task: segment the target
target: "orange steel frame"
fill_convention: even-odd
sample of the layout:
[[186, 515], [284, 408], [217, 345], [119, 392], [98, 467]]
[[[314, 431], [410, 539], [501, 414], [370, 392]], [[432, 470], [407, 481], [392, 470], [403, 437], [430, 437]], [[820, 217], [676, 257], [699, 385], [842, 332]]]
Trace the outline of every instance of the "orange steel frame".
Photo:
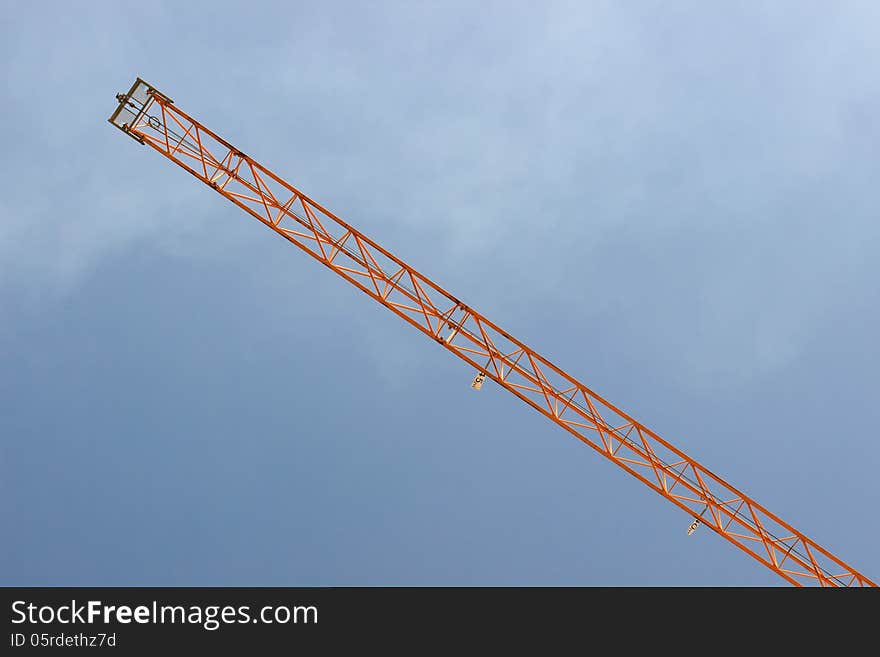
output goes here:
[[129, 135], [168, 158], [291, 243], [321, 263], [456, 356], [693, 517], [690, 532], [701, 523], [792, 584], [830, 586], [878, 586], [849, 565], [548, 360], [472, 308], [179, 109], [173, 101], [139, 79], [128, 93], [116, 97], [121, 103], [109, 120]]

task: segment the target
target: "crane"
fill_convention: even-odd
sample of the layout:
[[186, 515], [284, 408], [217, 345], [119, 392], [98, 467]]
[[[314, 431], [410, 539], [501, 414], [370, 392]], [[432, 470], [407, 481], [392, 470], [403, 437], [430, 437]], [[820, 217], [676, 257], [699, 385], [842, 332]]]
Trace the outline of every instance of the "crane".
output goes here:
[[876, 583], [600, 395], [529, 347], [474, 309], [181, 110], [169, 97], [138, 77], [126, 93], [117, 94], [118, 105], [108, 121], [144, 146], [157, 151], [431, 339], [435, 343], [471, 366], [475, 374], [471, 386], [478, 391], [488, 378], [687, 513], [692, 519], [687, 536], [704, 525], [795, 586], [876, 587]]

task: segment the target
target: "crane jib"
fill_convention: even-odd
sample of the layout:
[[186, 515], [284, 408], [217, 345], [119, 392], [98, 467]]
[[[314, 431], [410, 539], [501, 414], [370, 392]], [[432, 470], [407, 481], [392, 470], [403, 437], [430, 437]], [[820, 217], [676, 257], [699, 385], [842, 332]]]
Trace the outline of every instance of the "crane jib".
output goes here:
[[877, 584], [601, 396], [526, 345], [349, 224], [185, 113], [168, 97], [138, 77], [127, 93], [117, 94], [118, 105], [108, 121], [132, 138], [166, 157], [433, 340], [477, 371], [471, 385], [477, 391], [490, 379], [690, 515], [693, 519], [688, 536], [702, 524], [794, 585], [847, 586], [873, 586]]

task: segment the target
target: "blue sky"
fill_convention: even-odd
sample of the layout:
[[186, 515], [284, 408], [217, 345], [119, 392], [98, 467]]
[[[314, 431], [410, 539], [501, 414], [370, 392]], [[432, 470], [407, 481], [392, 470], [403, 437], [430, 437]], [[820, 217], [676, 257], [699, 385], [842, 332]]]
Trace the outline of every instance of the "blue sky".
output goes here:
[[0, 518], [6, 530], [0, 555], [0, 583], [16, 585], [681, 585], [777, 585], [779, 578], [707, 530], [686, 538], [689, 517], [492, 384], [474, 394], [470, 369], [175, 167], [106, 124], [116, 94], [140, 74], [192, 114], [869, 576], [880, 578], [878, 395], [880, 156], [880, 7], [874, 2], [754, 2], [731, 7], [697, 2], [469, 3], [156, 3], [16, 3], [2, 29], [3, 192], [0, 204]]

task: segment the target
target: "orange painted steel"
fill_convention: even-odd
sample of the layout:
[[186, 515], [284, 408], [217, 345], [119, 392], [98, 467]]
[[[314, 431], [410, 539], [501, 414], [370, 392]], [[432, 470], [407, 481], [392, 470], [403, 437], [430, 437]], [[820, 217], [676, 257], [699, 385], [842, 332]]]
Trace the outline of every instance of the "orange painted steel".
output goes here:
[[172, 100], [138, 78], [127, 94], [118, 94], [119, 106], [109, 120], [130, 136], [168, 158], [446, 349], [693, 517], [690, 533], [698, 524], [708, 527], [792, 584], [830, 586], [878, 586], [874, 582], [599, 395], [341, 219], [179, 109]]

